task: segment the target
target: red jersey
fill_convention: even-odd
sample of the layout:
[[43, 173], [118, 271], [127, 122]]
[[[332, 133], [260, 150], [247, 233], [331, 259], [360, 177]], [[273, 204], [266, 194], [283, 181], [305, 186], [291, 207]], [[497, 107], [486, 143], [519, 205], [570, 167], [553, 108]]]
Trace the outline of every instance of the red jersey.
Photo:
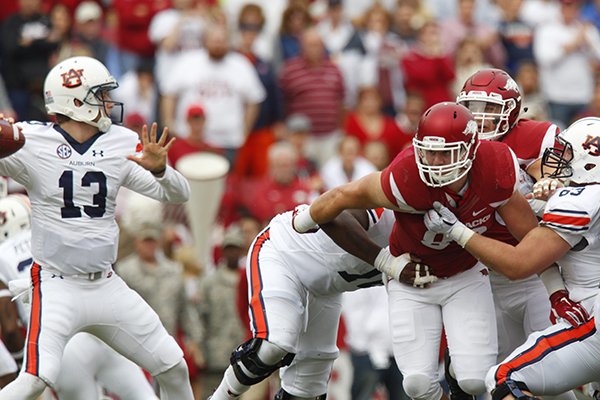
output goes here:
[[[533, 162], [542, 157], [545, 149], [554, 145], [555, 137], [559, 130], [557, 126], [549, 122], [521, 119], [517, 123], [511, 130], [501, 137], [501, 142], [507, 144], [516, 155], [520, 168], [522, 169], [521, 174], [525, 175], [527, 169]], [[515, 245], [519, 242], [512, 235], [500, 219], [495, 218], [495, 224], [485, 235], [510, 244]], [[525, 194], [532, 191], [532, 186], [527, 184], [522, 184], [520, 188], [521, 192]]]
[[423, 214], [433, 207], [433, 202], [438, 201], [447, 207], [467, 226], [479, 233], [484, 233], [493, 226], [495, 210], [507, 202], [518, 187], [518, 165], [514, 155], [506, 145], [498, 142], [482, 141], [477, 151], [477, 155], [469, 172], [469, 184], [462, 195], [457, 194], [444, 187], [438, 188], [427, 186], [420, 178], [413, 147], [408, 148], [399, 154], [382, 173], [381, 182], [384, 192], [388, 199], [405, 212], [395, 212], [396, 220], [390, 239], [390, 251], [395, 257], [408, 252], [418, 257], [426, 264], [432, 267], [438, 277], [448, 277], [469, 269], [476, 264], [477, 260], [455, 242], [441, 235], [427, 230], [423, 221]]

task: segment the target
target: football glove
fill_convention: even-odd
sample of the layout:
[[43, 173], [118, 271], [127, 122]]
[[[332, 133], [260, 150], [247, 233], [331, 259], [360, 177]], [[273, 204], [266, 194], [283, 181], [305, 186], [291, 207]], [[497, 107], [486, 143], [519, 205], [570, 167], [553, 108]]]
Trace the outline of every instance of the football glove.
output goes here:
[[457, 217], [446, 207], [437, 201], [433, 203], [434, 208], [429, 210], [424, 217], [424, 223], [428, 230], [437, 233], [443, 234], [455, 241], [463, 248], [475, 232], [465, 226], [462, 222], [458, 221]]
[[319, 230], [319, 226], [312, 218], [310, 214], [310, 206], [306, 204], [302, 204], [295, 207], [292, 218], [292, 225], [294, 230], [299, 233], [311, 233], [315, 232]]
[[551, 307], [550, 319], [553, 325], [559, 320], [563, 319], [573, 326], [577, 326], [583, 324], [589, 319], [589, 315], [583, 306], [579, 303], [575, 302], [569, 298], [568, 290], [558, 290], [550, 296]]
[[381, 250], [375, 260], [374, 265], [376, 269], [384, 273], [390, 277], [402, 283], [408, 284], [414, 287], [425, 288], [439, 279], [435, 276], [429, 266], [419, 263], [418, 260], [414, 260], [409, 253], [405, 253], [395, 258], [390, 252], [388, 247]]

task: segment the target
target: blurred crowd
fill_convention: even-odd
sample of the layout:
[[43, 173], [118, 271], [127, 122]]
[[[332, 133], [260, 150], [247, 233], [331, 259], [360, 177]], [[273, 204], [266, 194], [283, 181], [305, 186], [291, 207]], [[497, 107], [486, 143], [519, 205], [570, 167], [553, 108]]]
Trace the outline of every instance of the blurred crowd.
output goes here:
[[[108, 0], [17, 0], [5, 2], [0, 10], [0, 112], [15, 119], [47, 121], [42, 90], [44, 77], [55, 63], [75, 55], [93, 56], [104, 63], [121, 84], [115, 92], [116, 100], [125, 102], [123, 124], [139, 133], [144, 125], [156, 121], [177, 138], [168, 160], [175, 168], [180, 158], [194, 152], [212, 152], [226, 157], [230, 166], [220, 207], [211, 235], [211, 260], [199, 260], [191, 247], [190, 221], [183, 208], [162, 206], [124, 194], [121, 209], [122, 243], [117, 272], [156, 309], [164, 325], [184, 343], [199, 398], [206, 398], [229, 363], [229, 352], [247, 336], [244, 267], [245, 254], [257, 232], [275, 215], [309, 201], [319, 193], [385, 167], [411, 140], [422, 112], [439, 101], [454, 101], [466, 78], [479, 69], [491, 66], [504, 69], [514, 77], [524, 95], [522, 117], [551, 121], [563, 128], [581, 116], [600, 116], [600, 0]], [[389, 365], [389, 353], [379, 357], [379, 364]]]

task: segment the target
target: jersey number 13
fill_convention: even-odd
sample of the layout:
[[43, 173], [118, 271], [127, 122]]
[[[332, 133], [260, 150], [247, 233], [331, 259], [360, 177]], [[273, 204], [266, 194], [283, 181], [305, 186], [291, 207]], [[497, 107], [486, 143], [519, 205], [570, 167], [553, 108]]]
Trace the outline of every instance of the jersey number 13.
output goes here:
[[[91, 218], [98, 218], [103, 216], [106, 210], [106, 200], [107, 192], [106, 177], [102, 171], [87, 171], [81, 180], [81, 186], [90, 188], [92, 184], [97, 184], [98, 188], [98, 192], [94, 194], [91, 200], [93, 205], [83, 205], [83, 212]], [[67, 170], [62, 173], [59, 179], [59, 185], [63, 190], [63, 195], [64, 205], [61, 209], [61, 214], [62, 218], [78, 218], [82, 216], [81, 207], [75, 205], [73, 201], [74, 185], [73, 171]]]

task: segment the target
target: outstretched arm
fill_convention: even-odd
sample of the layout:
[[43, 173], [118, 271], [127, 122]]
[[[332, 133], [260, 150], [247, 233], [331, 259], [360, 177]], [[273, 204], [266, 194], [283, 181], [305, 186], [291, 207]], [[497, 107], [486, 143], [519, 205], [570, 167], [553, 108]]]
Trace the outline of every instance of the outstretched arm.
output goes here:
[[343, 212], [331, 221], [320, 225], [321, 229], [339, 246], [348, 253], [372, 265], [382, 248], [371, 240], [367, 235], [368, 223], [368, 216], [366, 211], [360, 210], [349, 210]]
[[313, 228], [317, 225], [326, 223], [331, 221], [345, 209], [365, 209], [381, 207], [392, 209], [398, 209], [386, 197], [380, 182], [380, 172], [374, 172], [358, 180], [339, 186], [328, 191], [320, 196], [312, 203], [310, 207], [297, 215], [293, 223], [295, 229], [299, 232], [305, 232]]

